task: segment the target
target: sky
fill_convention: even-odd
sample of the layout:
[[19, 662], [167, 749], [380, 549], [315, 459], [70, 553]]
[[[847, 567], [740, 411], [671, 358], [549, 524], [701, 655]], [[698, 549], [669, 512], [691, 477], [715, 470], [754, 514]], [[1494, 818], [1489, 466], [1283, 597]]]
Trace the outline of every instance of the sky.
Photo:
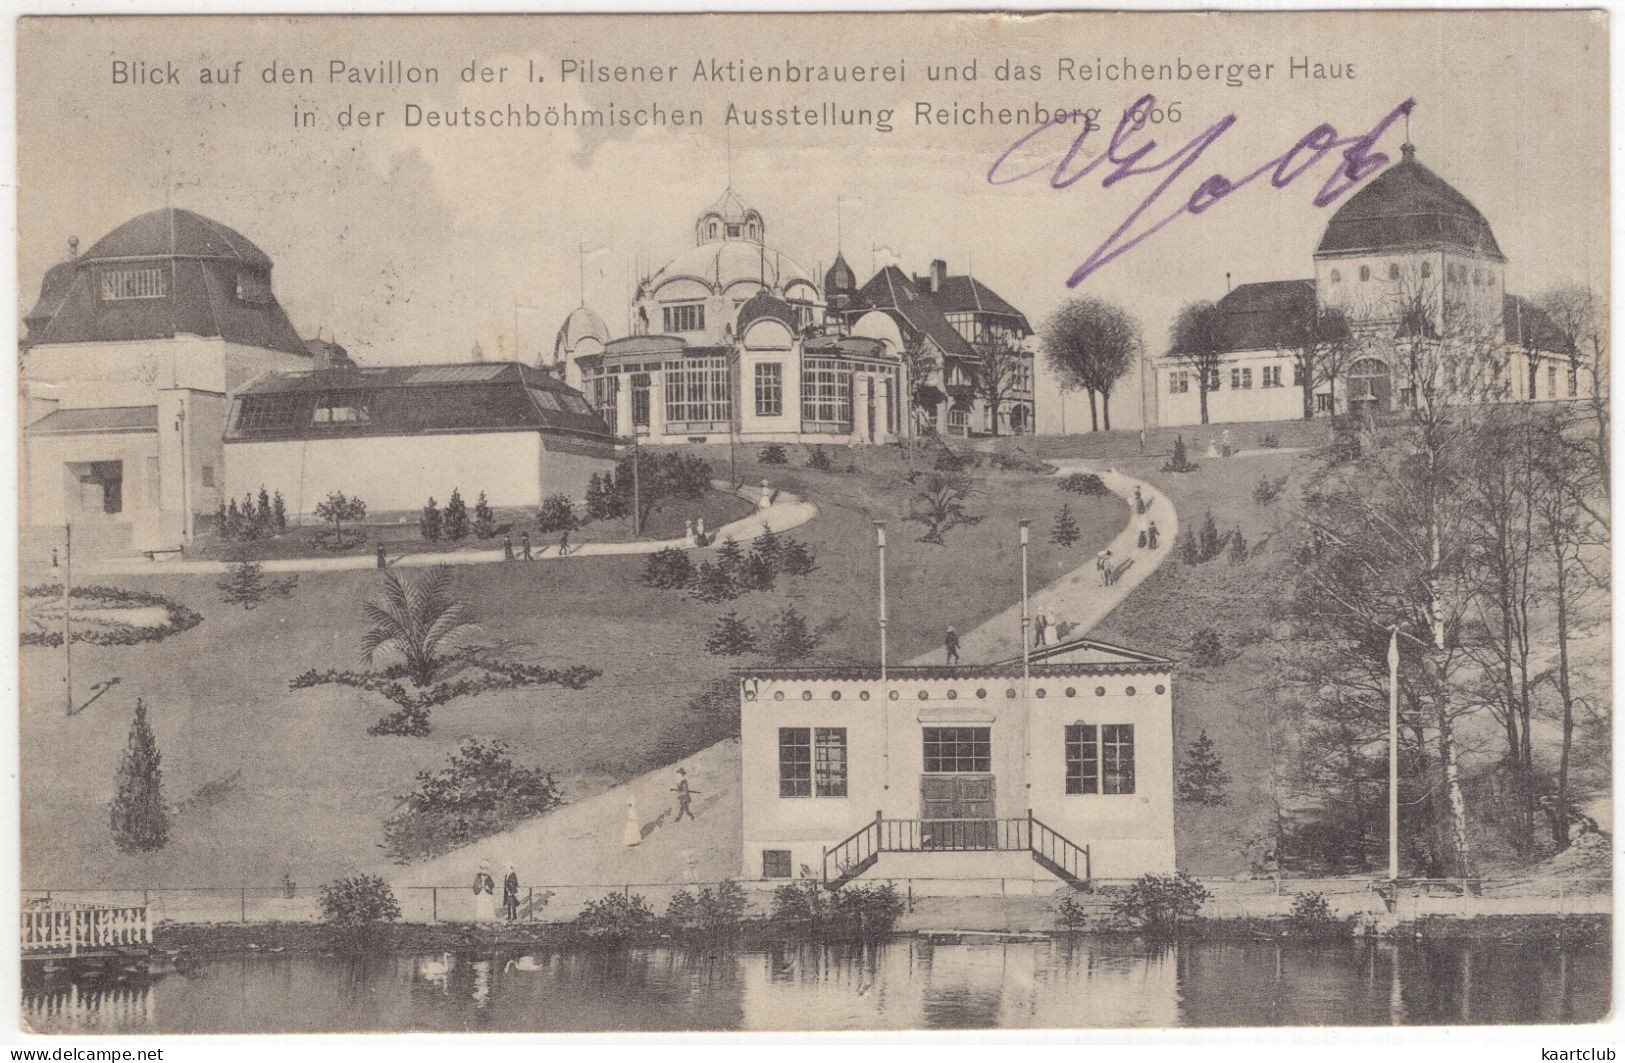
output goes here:
[[[1602, 16], [1585, 13], [1391, 13], [1323, 15], [789, 16], [32, 19], [19, 28], [18, 156], [19, 314], [34, 302], [43, 270], [135, 215], [167, 204], [195, 210], [243, 232], [275, 261], [274, 288], [301, 334], [332, 337], [367, 364], [466, 360], [477, 341], [490, 359], [550, 353], [559, 323], [582, 300], [622, 331], [634, 280], [693, 244], [693, 219], [729, 185], [765, 216], [768, 245], [820, 275], [840, 249], [862, 279], [889, 261], [922, 273], [934, 257], [973, 275], [1025, 311], [1036, 327], [1066, 298], [1088, 294], [1119, 302], [1140, 320], [1147, 349], [1160, 351], [1179, 305], [1222, 296], [1227, 284], [1310, 276], [1312, 252], [1333, 209], [1312, 202], [1332, 164], [1328, 159], [1283, 190], [1256, 182], [1200, 215], [1183, 217], [1070, 288], [1065, 281], [1155, 189], [1161, 176], [1130, 177], [1103, 188], [1099, 172], [1057, 191], [1044, 174], [995, 187], [987, 170], [1028, 128], [916, 125], [915, 102], [1101, 108], [1113, 119], [1143, 90], [1179, 103], [1181, 122], [1147, 129], [1159, 160], [1231, 113], [1237, 120], [1159, 201], [1159, 216], [1214, 172], [1237, 176], [1280, 154], [1321, 121], [1345, 135], [1363, 132], [1407, 96], [1417, 100], [1410, 132], [1421, 160], [1481, 208], [1509, 259], [1508, 290], [1532, 295], [1560, 283], [1608, 283], [1607, 40]], [[700, 128], [488, 130], [402, 129], [403, 107], [604, 106], [612, 102], [704, 109]], [[904, 64], [906, 81], [859, 85], [700, 85], [688, 78], [695, 61]], [[1275, 63], [1273, 77], [1241, 85], [1057, 82], [1061, 59], [1083, 66], [1095, 61]], [[893, 130], [725, 126], [724, 110], [825, 103], [895, 109]], [[568, 59], [680, 68], [671, 85], [560, 84], [559, 62]], [[438, 86], [329, 85], [332, 59], [363, 67], [387, 58], [440, 68]], [[179, 86], [112, 85], [113, 63], [141, 61], [183, 72]], [[271, 62], [313, 67], [316, 85], [265, 86], [258, 73]], [[1054, 380], [1040, 367], [1040, 427], [1059, 428], [1063, 414]], [[1348, 77], [1315, 81], [1287, 77], [1291, 56], [1342, 67]], [[1119, 428], [1137, 424], [1138, 382], [1121, 383], [1112, 409]], [[504, 84], [463, 85], [458, 74], [468, 64], [510, 68]], [[336, 128], [343, 107], [385, 114], [382, 128]], [[198, 86], [199, 67], [229, 70], [241, 59], [244, 83]], [[930, 81], [930, 68], [975, 62], [977, 81]], [[1003, 60], [1040, 69], [1039, 83], [994, 80]], [[1063, 408], [1069, 430], [1087, 423], [1087, 401], [1074, 395]], [[1029, 157], [1034, 164], [1065, 148], [1053, 131]], [[317, 109], [317, 128], [294, 129], [295, 105]], [[1402, 125], [1378, 142], [1397, 161]], [[1110, 129], [1085, 142], [1083, 160], [1102, 148]], [[525, 83], [532, 62], [547, 80]]]

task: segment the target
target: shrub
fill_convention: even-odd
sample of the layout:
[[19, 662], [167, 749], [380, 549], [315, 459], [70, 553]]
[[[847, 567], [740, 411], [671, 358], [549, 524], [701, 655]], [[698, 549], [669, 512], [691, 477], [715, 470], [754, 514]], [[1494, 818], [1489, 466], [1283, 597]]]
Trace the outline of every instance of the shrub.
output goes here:
[[786, 450], [782, 444], [771, 443], [762, 447], [758, 453], [758, 463], [766, 465], [788, 465], [788, 458]]
[[1237, 526], [1231, 534], [1229, 547], [1230, 561], [1232, 565], [1244, 564], [1248, 557], [1248, 543], [1241, 528]]
[[496, 533], [496, 526], [494, 514], [483, 491], [477, 496], [472, 529], [477, 539], [486, 540], [493, 538]]
[[544, 499], [536, 523], [540, 533], [563, 532], [577, 528], [580, 523], [576, 513], [573, 501], [567, 494], [555, 493]]
[[1223, 662], [1224, 656], [1223, 648], [1218, 632], [1211, 628], [1204, 628], [1199, 630], [1191, 637], [1189, 661], [1198, 667], [1208, 667], [1215, 666]]
[[589, 481], [585, 498], [586, 515], [593, 520], [613, 519], [625, 515], [625, 509], [621, 504], [620, 495], [615, 491], [613, 473], [598, 474], [594, 473]]
[[816, 568], [816, 555], [814, 550], [803, 542], [790, 537], [784, 537], [779, 569], [787, 576], [796, 577], [810, 575]]
[[1287, 477], [1283, 476], [1272, 480], [1268, 477], [1261, 477], [1252, 490], [1253, 501], [1260, 506], [1269, 506], [1275, 502], [1284, 489]]
[[903, 899], [892, 884], [858, 886], [850, 884], [831, 894], [814, 880], [780, 886], [775, 890], [770, 922], [782, 930], [801, 938], [817, 940], [871, 940], [890, 933], [905, 907]]
[[1074, 473], [1060, 479], [1059, 484], [1062, 490], [1071, 493], [1090, 496], [1103, 496], [1108, 494], [1109, 490], [1100, 476], [1092, 473]]
[[453, 541], [459, 541], [467, 537], [469, 530], [469, 519], [466, 505], [458, 489], [454, 488], [446, 506], [443, 517], [443, 533], [446, 539]]
[[1054, 629], [1057, 642], [1065, 641], [1076, 628], [1075, 622], [1067, 620], [1060, 620], [1055, 623]]
[[144, 702], [138, 698], [125, 752], [116, 776], [115, 795], [109, 813], [114, 842], [120, 850], [127, 852], [151, 851], [163, 848], [167, 841], [167, 815], [162, 794], [161, 755], [156, 747], [156, 741], [147, 720]]
[[1136, 880], [1113, 903], [1113, 913], [1150, 935], [1161, 937], [1176, 936], [1198, 915], [1202, 904], [1212, 895], [1206, 888], [1183, 872], [1172, 875], [1145, 874]]
[[1223, 541], [1218, 531], [1213, 513], [1210, 509], [1205, 515], [1198, 534], [1200, 560], [1205, 563], [1217, 557], [1223, 548]]
[[816, 445], [811, 448], [808, 458], [807, 467], [819, 471], [826, 472], [833, 471], [833, 463], [827, 451], [823, 446]]
[[[100, 645], [117, 646], [159, 641], [197, 626], [203, 621], [202, 615], [161, 595], [100, 585], [88, 584], [71, 588], [71, 598], [115, 605], [148, 605], [162, 607], [168, 619], [157, 627], [132, 627], [124, 625], [82, 625], [72, 631], [73, 641]], [[20, 645], [56, 647], [62, 645], [63, 635], [61, 629], [47, 630], [35, 627], [21, 633]], [[29, 586], [21, 590], [21, 598], [50, 598], [61, 600], [63, 585], [59, 582]]]
[[1281, 444], [1279, 439], [1274, 433], [1266, 433], [1260, 441], [1260, 446], [1265, 449], [1278, 449]]
[[1089, 922], [1088, 909], [1078, 901], [1076, 892], [1068, 887], [1052, 909], [1060, 926], [1069, 932], [1076, 932], [1083, 929]]
[[805, 618], [792, 606], [788, 606], [772, 621], [766, 648], [776, 663], [783, 664], [807, 658], [813, 654], [822, 641], [822, 636], [809, 627]]
[[694, 566], [686, 551], [675, 547], [667, 547], [647, 556], [642, 577], [644, 584], [661, 589], [684, 589], [694, 581]]
[[1076, 544], [1080, 537], [1078, 525], [1069, 508], [1069, 504], [1064, 503], [1054, 522], [1050, 537], [1051, 543], [1064, 547], [1070, 547]]
[[542, 769], [520, 767], [511, 760], [506, 744], [497, 739], [488, 743], [467, 737], [439, 773], [418, 772], [416, 789], [398, 799], [405, 806], [385, 823], [385, 853], [400, 863], [441, 853], [502, 831], [526, 817], [542, 814], [564, 803], [553, 777]]
[[731, 880], [723, 880], [714, 888], [708, 887], [701, 889], [697, 896], [686, 890], [679, 891], [672, 899], [666, 913], [666, 921], [674, 930], [711, 936], [727, 936], [737, 933], [743, 926], [750, 905], [744, 889]]
[[1187, 750], [1178, 774], [1177, 793], [1179, 802], [1216, 806], [1227, 804], [1226, 788], [1230, 782], [1214, 744], [1204, 729]]
[[714, 603], [733, 600], [739, 593], [731, 576], [722, 568], [709, 562], [702, 562], [694, 571], [693, 577], [689, 585], [692, 596], [702, 602]]
[[776, 567], [753, 550], [746, 558], [737, 574], [736, 583], [740, 591], [771, 591], [775, 585], [777, 573]]
[[1290, 930], [1295, 933], [1310, 936], [1326, 936], [1341, 932], [1341, 921], [1335, 917], [1326, 898], [1320, 892], [1308, 892], [1295, 895], [1288, 918]]
[[434, 498], [431, 496], [421, 511], [419, 524], [421, 537], [426, 541], [438, 541], [441, 537], [443, 529], [442, 515]]
[[368, 733], [374, 736], [417, 737], [425, 737], [431, 733], [430, 711], [428, 706], [420, 704], [409, 704], [383, 716], [368, 729]]
[[363, 874], [334, 881], [321, 887], [321, 907], [324, 921], [338, 932], [341, 943], [351, 948], [364, 948], [370, 944], [375, 924], [399, 919], [401, 911], [391, 889], [381, 877]]
[[298, 577], [294, 576], [278, 580], [267, 580], [263, 573], [263, 567], [259, 562], [249, 559], [244, 559], [231, 566], [229, 573], [217, 582], [216, 586], [226, 604], [241, 604], [247, 610], [251, 610], [271, 596], [285, 598], [291, 596]]
[[1181, 473], [1195, 471], [1199, 466], [1188, 461], [1187, 453], [1182, 434], [1176, 438], [1171, 459], [1161, 467], [1161, 471]]
[[335, 533], [335, 547], [343, 548], [343, 526], [346, 522], [354, 524], [364, 519], [367, 511], [366, 503], [361, 499], [348, 497], [341, 491], [332, 491], [323, 502], [317, 504], [314, 511], [316, 516], [325, 522], [333, 524]]
[[597, 900], [588, 901], [584, 908], [575, 918], [574, 927], [588, 938], [616, 942], [639, 938], [651, 932], [657, 917], [641, 894], [610, 893]]
[[757, 647], [755, 637], [746, 623], [738, 618], [737, 613], [731, 612], [719, 618], [707, 641], [707, 649], [711, 654], [726, 656], [739, 656], [754, 652]]
[[951, 473], [961, 471], [973, 464], [972, 460], [969, 456], [963, 455], [944, 444], [935, 457], [933, 464], [934, 471]]

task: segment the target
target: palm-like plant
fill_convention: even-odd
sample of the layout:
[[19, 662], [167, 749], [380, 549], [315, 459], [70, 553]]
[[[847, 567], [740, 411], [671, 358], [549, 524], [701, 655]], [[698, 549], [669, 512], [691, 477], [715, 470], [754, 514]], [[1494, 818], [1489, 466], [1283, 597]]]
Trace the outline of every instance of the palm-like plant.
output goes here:
[[415, 579], [404, 579], [394, 571], [385, 571], [382, 599], [365, 603], [365, 611], [373, 626], [362, 638], [362, 661], [370, 667], [380, 650], [391, 650], [401, 655], [414, 682], [419, 686], [429, 685], [442, 659], [442, 651], [454, 649], [477, 628], [467, 604], [449, 595], [450, 568], [439, 564]]

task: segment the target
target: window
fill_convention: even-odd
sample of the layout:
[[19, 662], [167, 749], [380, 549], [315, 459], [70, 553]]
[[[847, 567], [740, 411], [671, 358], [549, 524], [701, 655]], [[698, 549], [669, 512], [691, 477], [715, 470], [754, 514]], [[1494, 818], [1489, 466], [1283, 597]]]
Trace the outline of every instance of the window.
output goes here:
[[245, 397], [239, 401], [236, 423], [238, 431], [258, 431], [291, 428], [305, 416], [306, 406], [306, 396], [291, 394], [272, 394], [270, 395]]
[[1329, 413], [1333, 411], [1333, 396], [1328, 393], [1320, 393], [1315, 395], [1315, 406], [1316, 412]]
[[605, 374], [588, 378], [584, 381], [585, 389], [592, 407], [607, 424], [614, 426], [618, 424], [617, 405], [617, 395], [620, 384], [619, 378], [613, 375]]
[[1390, 280], [1398, 280], [1400, 277], [1400, 266], [1396, 263], [1390, 263], [1388, 269], [1388, 275]]
[[671, 333], [702, 331], [705, 327], [704, 305], [696, 303], [665, 306], [662, 308], [664, 332]]
[[648, 427], [650, 423], [650, 378], [648, 373], [636, 373], [631, 376], [632, 398], [632, 419], [635, 427]]
[[113, 301], [156, 298], [168, 296], [168, 271], [162, 267], [150, 268], [108, 270], [101, 273], [101, 296], [103, 300]]
[[762, 850], [763, 878], [787, 878], [792, 877], [791, 863], [791, 852], [787, 850]]
[[815, 792], [817, 797], [847, 797], [847, 728], [817, 728], [814, 733], [815, 769]]
[[200, 475], [202, 487], [211, 488], [216, 487], [215, 482], [214, 467], [211, 465], [205, 464], [201, 466]]
[[368, 424], [371, 419], [366, 395], [353, 393], [326, 394], [319, 397], [312, 415], [312, 425], [323, 427]]
[[955, 405], [949, 409], [948, 420], [950, 429], [969, 429], [969, 411], [967, 407]]
[[666, 405], [667, 422], [717, 422], [730, 420], [731, 414], [728, 371], [725, 359], [718, 357], [689, 359], [665, 363]]
[[1303, 363], [1293, 362], [1293, 373], [1292, 386], [1297, 387], [1301, 387], [1303, 383]]
[[530, 388], [531, 395], [543, 409], [555, 412], [560, 412], [562, 407], [557, 396], [550, 392], [539, 388]]
[[1333, 284], [1339, 284], [1341, 281], [1341, 275], [1339, 270], [1333, 269], [1330, 273], [1330, 282]]
[[1264, 366], [1261, 371], [1262, 376], [1261, 387], [1266, 388], [1278, 388], [1282, 386], [1281, 373], [1281, 366]]
[[1361, 282], [1369, 281], [1370, 277], [1370, 267], [1362, 265], [1359, 272]]
[[1094, 794], [1099, 792], [1099, 767], [1098, 728], [1091, 724], [1072, 724], [1065, 727], [1065, 792], [1070, 795], [1079, 794]]
[[779, 728], [779, 739], [780, 797], [785, 798], [812, 797], [812, 761], [811, 732], [809, 728]]
[[1185, 371], [1170, 372], [1169, 389], [1169, 394], [1186, 394], [1189, 390], [1189, 374]]
[[1134, 744], [1132, 724], [1102, 725], [1101, 733], [1103, 793], [1110, 794], [1134, 794]]
[[1252, 388], [1252, 368], [1232, 368], [1231, 373], [1231, 389], [1243, 390]]
[[1556, 366], [1547, 366], [1547, 372], [1548, 398], [1557, 398], [1557, 370]]
[[851, 424], [851, 373], [838, 360], [807, 358], [803, 361], [802, 382], [802, 416], [804, 421], [844, 425]]
[[774, 417], [782, 415], [782, 363], [764, 363], [755, 365], [755, 405], [757, 417]]
[[709, 237], [714, 240], [719, 237], [719, 227], [717, 222], [714, 221], [709, 224]]
[[1577, 369], [1571, 366], [1567, 372], [1567, 395], [1571, 398], [1577, 397], [1578, 387]]
[[245, 270], [238, 273], [235, 280], [235, 294], [238, 301], [253, 304], [265, 304], [271, 302], [273, 298], [268, 278], [263, 274]]
[[729, 224], [727, 227], [727, 236], [730, 238], [738, 238], [740, 235], [741, 227], [737, 224]]
[[985, 727], [928, 727], [923, 729], [924, 772], [929, 773], [985, 773], [991, 771], [990, 742], [990, 729]]
[[1429, 278], [1431, 275], [1431, 260], [1425, 260], [1421, 263], [1420, 274], [1422, 278]]

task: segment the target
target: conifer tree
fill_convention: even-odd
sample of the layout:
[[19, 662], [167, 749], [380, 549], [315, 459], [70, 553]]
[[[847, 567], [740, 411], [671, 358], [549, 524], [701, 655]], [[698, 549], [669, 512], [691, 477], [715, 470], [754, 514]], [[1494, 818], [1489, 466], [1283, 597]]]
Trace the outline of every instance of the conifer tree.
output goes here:
[[1200, 533], [1200, 560], [1205, 562], [1216, 558], [1222, 549], [1222, 541], [1218, 532], [1215, 519], [1210, 509], [1206, 512]]
[[605, 502], [605, 488], [601, 475], [595, 472], [589, 479], [584, 500], [587, 516], [592, 519], [603, 519], [607, 516]]
[[1180, 533], [1180, 552], [1182, 561], [1187, 565], [1194, 566], [1199, 564], [1203, 561], [1198, 534], [1193, 528]]
[[474, 512], [473, 532], [478, 539], [490, 539], [495, 535], [496, 529], [494, 515], [484, 492], [482, 490], [478, 495]]
[[805, 618], [792, 606], [787, 606], [774, 621], [771, 630], [770, 651], [775, 663], [784, 664], [811, 656], [822, 640], [818, 634], [810, 629]]
[[241, 535], [243, 528], [242, 516], [235, 498], [232, 498], [229, 502], [223, 522], [223, 531], [228, 537], [235, 538]]
[[1239, 525], [1233, 531], [1230, 542], [1230, 564], [1235, 565], [1244, 564], [1248, 557], [1248, 543]]
[[271, 530], [274, 520], [270, 496], [265, 486], [262, 485], [258, 494], [256, 506], [256, 518], [260, 525], [267, 531]]
[[454, 488], [444, 511], [442, 527], [444, 537], [449, 540], [456, 541], [466, 538], [469, 532], [469, 519], [466, 505], [458, 489]]
[[1070, 511], [1069, 503], [1064, 503], [1055, 520], [1050, 537], [1051, 543], [1064, 547], [1071, 547], [1079, 540], [1080, 534], [1076, 521]]
[[775, 575], [778, 571], [783, 551], [783, 539], [764, 521], [763, 529], [752, 542], [752, 554], [759, 557]]
[[256, 561], [245, 559], [233, 565], [226, 575], [216, 585], [227, 604], [241, 604], [250, 609], [262, 599], [266, 590], [262, 566]]
[[114, 801], [111, 808], [111, 827], [115, 843], [125, 852], [151, 851], [162, 848], [167, 840], [167, 818], [162, 795], [160, 759], [153, 733], [147, 721], [144, 702], [138, 699], [125, 753], [118, 771]]
[[420, 534], [425, 541], [437, 541], [441, 538], [443, 530], [442, 516], [435, 500], [432, 495], [420, 513]]
[[731, 579], [737, 578], [741, 571], [745, 558], [744, 552], [735, 539], [730, 536], [723, 542], [718, 551], [716, 562], [716, 567]]
[[756, 639], [748, 625], [738, 617], [734, 611], [719, 618], [707, 641], [707, 649], [714, 655], [738, 656], [753, 652], [757, 649]]
[[1176, 470], [1184, 470], [1187, 466], [1187, 454], [1182, 435], [1178, 435], [1175, 442], [1170, 467]]
[[1181, 802], [1208, 805], [1223, 805], [1229, 802], [1225, 790], [1230, 780], [1222, 765], [1222, 761], [1207, 733], [1204, 729], [1188, 748], [1180, 768], [1177, 788], [1178, 798]]
[[272, 515], [274, 524], [277, 531], [285, 531], [287, 527], [287, 516], [285, 503], [282, 494], [278, 491], [273, 494], [272, 505]]

